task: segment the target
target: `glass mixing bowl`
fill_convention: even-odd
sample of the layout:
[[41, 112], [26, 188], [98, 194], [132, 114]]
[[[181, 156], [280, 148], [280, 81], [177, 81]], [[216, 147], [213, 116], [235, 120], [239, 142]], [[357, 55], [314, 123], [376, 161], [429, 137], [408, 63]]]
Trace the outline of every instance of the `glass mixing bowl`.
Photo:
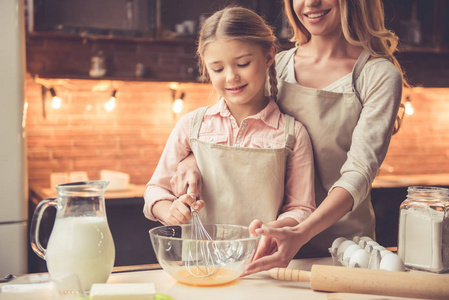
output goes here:
[[260, 236], [254, 237], [250, 237], [248, 227], [235, 225], [218, 224], [216, 225], [203, 225], [213, 240], [200, 240], [190, 239], [193, 226], [185, 224], [186, 225], [162, 226], [154, 228], [149, 231], [154, 251], [158, 261], [162, 268], [174, 278], [183, 283], [191, 285], [203, 286], [218, 285], [227, 283], [239, 278], [251, 260], [255, 252]]

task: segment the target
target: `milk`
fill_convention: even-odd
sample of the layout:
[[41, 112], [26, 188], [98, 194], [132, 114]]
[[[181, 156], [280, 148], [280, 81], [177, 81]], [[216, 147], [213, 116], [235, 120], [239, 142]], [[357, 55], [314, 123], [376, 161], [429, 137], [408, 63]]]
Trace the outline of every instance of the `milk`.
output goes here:
[[105, 283], [111, 273], [115, 258], [115, 250], [112, 237], [105, 217], [68, 217], [56, 219], [48, 244], [45, 256], [49, 273], [52, 277], [61, 276], [67, 273], [72, 272], [78, 275], [85, 290], [90, 290], [92, 283]]

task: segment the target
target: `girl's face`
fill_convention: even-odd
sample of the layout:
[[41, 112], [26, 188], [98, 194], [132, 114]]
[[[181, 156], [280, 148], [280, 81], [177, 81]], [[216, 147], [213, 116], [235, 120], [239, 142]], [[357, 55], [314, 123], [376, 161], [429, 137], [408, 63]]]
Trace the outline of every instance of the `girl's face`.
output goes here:
[[333, 35], [341, 33], [341, 18], [340, 13], [339, 0], [293, 0], [293, 9], [299, 20], [310, 33], [313, 36], [324, 36]]
[[218, 94], [224, 98], [231, 111], [233, 106], [244, 106], [251, 109], [252, 107], [258, 111], [262, 109], [266, 104], [266, 100], [264, 94], [267, 74], [267, 70], [273, 62], [274, 57], [274, 53], [264, 53], [262, 49], [259, 45], [235, 39], [228, 40], [218, 39], [207, 45], [203, 55], [206, 68], [212, 83]]

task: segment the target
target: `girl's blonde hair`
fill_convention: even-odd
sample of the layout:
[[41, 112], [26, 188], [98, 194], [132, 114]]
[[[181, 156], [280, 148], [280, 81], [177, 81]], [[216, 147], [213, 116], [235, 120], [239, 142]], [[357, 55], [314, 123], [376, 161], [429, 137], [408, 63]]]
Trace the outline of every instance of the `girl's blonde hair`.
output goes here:
[[[204, 61], [204, 53], [206, 46], [218, 39], [237, 39], [242, 41], [256, 44], [261, 47], [266, 54], [273, 49], [277, 50], [277, 39], [273, 33], [272, 28], [265, 22], [263, 18], [251, 10], [241, 7], [228, 7], [214, 13], [213, 15], [206, 19], [201, 29], [198, 42], [197, 54], [199, 58], [199, 68], [203, 78], [209, 79]], [[272, 98], [276, 101], [277, 91], [277, 83], [274, 56], [273, 61], [269, 69], [269, 73], [270, 93]]]
[[[351, 45], [360, 46], [372, 56], [386, 58], [396, 66], [401, 74], [404, 87], [410, 87], [410, 86], [400, 65], [394, 54], [397, 50], [398, 42], [399, 39], [394, 32], [386, 29], [384, 19], [384, 9], [382, 0], [339, 0], [342, 31], [345, 38]], [[295, 13], [293, 7], [293, 0], [284, 0], [285, 13], [293, 30], [293, 36], [290, 40], [298, 46], [305, 44], [310, 40], [311, 36], [310, 32], [302, 25]], [[402, 123], [404, 106], [401, 102], [401, 107], [394, 126], [393, 134], [397, 133]]]

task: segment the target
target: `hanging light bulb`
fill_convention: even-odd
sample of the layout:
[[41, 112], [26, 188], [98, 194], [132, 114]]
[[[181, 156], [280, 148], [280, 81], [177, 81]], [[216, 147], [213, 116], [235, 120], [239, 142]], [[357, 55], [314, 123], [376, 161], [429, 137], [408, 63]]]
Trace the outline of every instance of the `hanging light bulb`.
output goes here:
[[54, 89], [55, 88], [50, 88], [49, 90], [52, 97], [52, 100], [51, 107], [55, 109], [59, 109], [61, 106], [62, 101], [61, 100], [59, 97], [57, 97], [56, 93]]
[[173, 112], [177, 114], [178, 114], [182, 111], [183, 107], [183, 99], [186, 93], [182, 92], [179, 98], [175, 100], [174, 99], [173, 106]]
[[414, 113], [414, 109], [411, 103], [410, 97], [408, 95], [406, 98], [405, 109], [405, 113], [408, 115], [413, 115]]
[[116, 96], [117, 90], [114, 90], [112, 93], [111, 97], [108, 102], [106, 102], [105, 106], [105, 110], [109, 112], [113, 110], [115, 108], [116, 102]]

